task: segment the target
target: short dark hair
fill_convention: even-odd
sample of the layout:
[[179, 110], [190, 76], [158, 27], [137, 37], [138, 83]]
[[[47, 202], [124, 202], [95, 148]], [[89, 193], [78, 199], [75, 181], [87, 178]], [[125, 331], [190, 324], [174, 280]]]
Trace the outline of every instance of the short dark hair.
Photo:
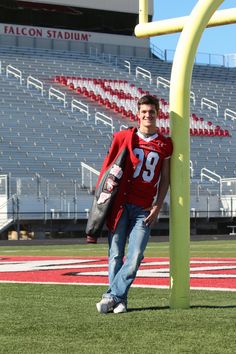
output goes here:
[[140, 110], [140, 106], [144, 104], [150, 104], [154, 105], [157, 111], [159, 110], [159, 99], [154, 96], [150, 95], [145, 95], [143, 96], [139, 99], [137, 103], [138, 106], [138, 110]]

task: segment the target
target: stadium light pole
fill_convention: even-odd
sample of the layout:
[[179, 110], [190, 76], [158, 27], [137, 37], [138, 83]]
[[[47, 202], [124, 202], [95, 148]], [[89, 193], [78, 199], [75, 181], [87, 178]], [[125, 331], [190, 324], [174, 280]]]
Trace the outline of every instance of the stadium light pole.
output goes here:
[[[189, 131], [190, 125], [189, 121], [190, 113], [190, 92], [192, 72], [196, 51], [203, 32], [207, 26], [212, 16], [216, 10], [224, 0], [199, 0], [189, 16], [182, 22], [182, 31], [176, 49], [172, 67], [170, 89], [170, 106], [171, 134], [174, 146], [174, 150], [171, 162], [171, 180], [170, 203], [170, 287], [171, 291], [170, 298], [170, 307], [175, 309], [180, 308], [189, 308], [190, 304], [189, 263], [190, 221], [190, 175], [189, 171], [190, 157], [190, 142]], [[139, 16], [140, 22], [135, 29], [135, 33], [137, 37], [149, 37], [157, 34], [160, 29], [156, 21], [156, 31], [147, 32], [148, 18], [147, 14], [148, 0], [140, 0], [139, 5]], [[173, 24], [168, 28], [165, 29], [165, 33], [173, 33]], [[236, 22], [235, 11], [230, 23]], [[224, 15], [216, 25], [223, 24]]]

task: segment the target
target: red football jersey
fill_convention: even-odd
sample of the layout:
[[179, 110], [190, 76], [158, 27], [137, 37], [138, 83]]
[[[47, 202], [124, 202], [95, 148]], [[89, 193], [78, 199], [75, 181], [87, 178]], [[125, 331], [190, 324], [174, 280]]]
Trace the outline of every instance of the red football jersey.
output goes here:
[[147, 138], [145, 138], [139, 131], [134, 135], [133, 146], [133, 150], [134, 154], [138, 157], [139, 163], [136, 168], [133, 175], [128, 194], [127, 202], [133, 204], [146, 208], [151, 206], [157, 194], [158, 183], [160, 178], [160, 173], [162, 165], [163, 159], [170, 158], [173, 149], [171, 139], [163, 136], [157, 133]]

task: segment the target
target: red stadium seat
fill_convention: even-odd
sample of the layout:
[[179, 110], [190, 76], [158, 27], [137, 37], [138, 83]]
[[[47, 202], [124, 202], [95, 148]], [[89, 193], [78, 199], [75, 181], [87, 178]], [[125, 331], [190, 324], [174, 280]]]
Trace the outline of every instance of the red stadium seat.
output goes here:
[[214, 136], [214, 130], [212, 129], [209, 130], [209, 135], [212, 136]]
[[224, 135], [226, 137], [230, 137], [229, 131], [228, 130], [224, 130], [223, 136]]
[[111, 109], [111, 103], [109, 100], [106, 102], [105, 103], [106, 108]]
[[132, 114], [131, 115], [130, 113], [129, 118], [131, 121], [136, 121], [137, 119], [136, 115]]
[[198, 135], [201, 136], [205, 135], [204, 134], [203, 129], [200, 128], [198, 131]]
[[56, 76], [54, 79], [54, 82], [56, 82], [60, 83], [61, 77], [60, 76]]

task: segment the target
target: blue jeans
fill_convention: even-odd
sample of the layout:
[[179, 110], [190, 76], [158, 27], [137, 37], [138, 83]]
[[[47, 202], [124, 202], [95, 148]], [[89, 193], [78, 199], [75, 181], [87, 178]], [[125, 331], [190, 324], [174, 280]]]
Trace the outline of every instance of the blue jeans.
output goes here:
[[[126, 204], [124, 210], [115, 230], [114, 233], [110, 233], [109, 238], [109, 288], [104, 297], [113, 297], [116, 303], [123, 302], [127, 303], [127, 297], [128, 291], [136, 276], [137, 271], [144, 256], [144, 252], [150, 235], [150, 228], [144, 223], [144, 219], [148, 216], [149, 212], [138, 206], [130, 204]], [[128, 238], [127, 254], [124, 260], [125, 252], [125, 246]]]

